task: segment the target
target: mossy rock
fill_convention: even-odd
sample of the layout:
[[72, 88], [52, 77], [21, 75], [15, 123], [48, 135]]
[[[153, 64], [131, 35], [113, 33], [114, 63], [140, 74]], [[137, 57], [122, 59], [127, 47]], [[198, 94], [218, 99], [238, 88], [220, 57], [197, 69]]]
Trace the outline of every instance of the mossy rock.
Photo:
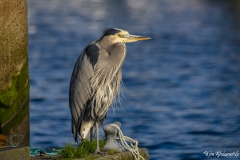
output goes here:
[[20, 146], [29, 146], [29, 88], [28, 63], [28, 37], [27, 4], [27, 0], [1, 0], [0, 7], [0, 36], [0, 70], [1, 68], [0, 77], [0, 133], [5, 135], [14, 134], [20, 134], [24, 136], [24, 139]]

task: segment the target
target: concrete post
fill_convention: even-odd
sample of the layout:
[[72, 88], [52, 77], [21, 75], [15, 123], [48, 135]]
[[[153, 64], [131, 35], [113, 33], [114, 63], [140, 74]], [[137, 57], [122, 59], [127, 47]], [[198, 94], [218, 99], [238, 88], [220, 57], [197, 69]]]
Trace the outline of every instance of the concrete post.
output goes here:
[[19, 134], [24, 136], [23, 140], [20, 144], [20, 146], [29, 146], [29, 88], [28, 65], [28, 55], [27, 48], [28, 44], [27, 15], [27, 0], [0, 0], [0, 134], [8, 135], [11, 134]]

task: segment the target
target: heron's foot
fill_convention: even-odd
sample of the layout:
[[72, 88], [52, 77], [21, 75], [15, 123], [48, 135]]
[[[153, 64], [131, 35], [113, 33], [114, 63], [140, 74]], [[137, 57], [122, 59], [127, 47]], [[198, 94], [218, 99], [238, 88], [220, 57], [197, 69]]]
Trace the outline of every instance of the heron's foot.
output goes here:
[[101, 150], [97, 150], [96, 149], [95, 154], [100, 154], [101, 156], [105, 156], [107, 154], [104, 152], [99, 151]]

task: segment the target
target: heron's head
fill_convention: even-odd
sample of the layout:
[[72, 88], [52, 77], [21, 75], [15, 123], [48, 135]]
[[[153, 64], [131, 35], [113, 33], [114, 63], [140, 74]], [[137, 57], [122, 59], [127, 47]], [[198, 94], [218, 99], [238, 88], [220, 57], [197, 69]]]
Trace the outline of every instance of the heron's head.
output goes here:
[[134, 42], [142, 40], [148, 40], [152, 38], [142, 36], [134, 35], [129, 34], [127, 31], [120, 29], [116, 28], [113, 28], [105, 30], [102, 37], [101, 38], [101, 39], [106, 38], [110, 39], [113, 43], [122, 42], [127, 43]]

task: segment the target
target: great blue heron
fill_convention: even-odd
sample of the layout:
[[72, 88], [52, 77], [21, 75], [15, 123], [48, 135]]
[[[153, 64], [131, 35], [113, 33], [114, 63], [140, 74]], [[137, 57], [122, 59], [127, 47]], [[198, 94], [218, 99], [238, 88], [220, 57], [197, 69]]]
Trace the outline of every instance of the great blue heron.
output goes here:
[[98, 128], [103, 122], [106, 117], [108, 111], [117, 93], [119, 92], [120, 84], [122, 77], [121, 69], [126, 55], [126, 47], [125, 43], [131, 42], [135, 42], [141, 40], [147, 40], [151, 38], [141, 36], [131, 35], [126, 31], [121, 29], [116, 28], [112, 28], [104, 31], [100, 39], [92, 42], [83, 50], [76, 63], [73, 71], [70, 83], [69, 100], [69, 104], [71, 112], [72, 118], [72, 131], [75, 141], [78, 142], [78, 133], [81, 140], [91, 137], [91, 139], [96, 130], [97, 144], [96, 153], [100, 152], [99, 145], [99, 137]]

